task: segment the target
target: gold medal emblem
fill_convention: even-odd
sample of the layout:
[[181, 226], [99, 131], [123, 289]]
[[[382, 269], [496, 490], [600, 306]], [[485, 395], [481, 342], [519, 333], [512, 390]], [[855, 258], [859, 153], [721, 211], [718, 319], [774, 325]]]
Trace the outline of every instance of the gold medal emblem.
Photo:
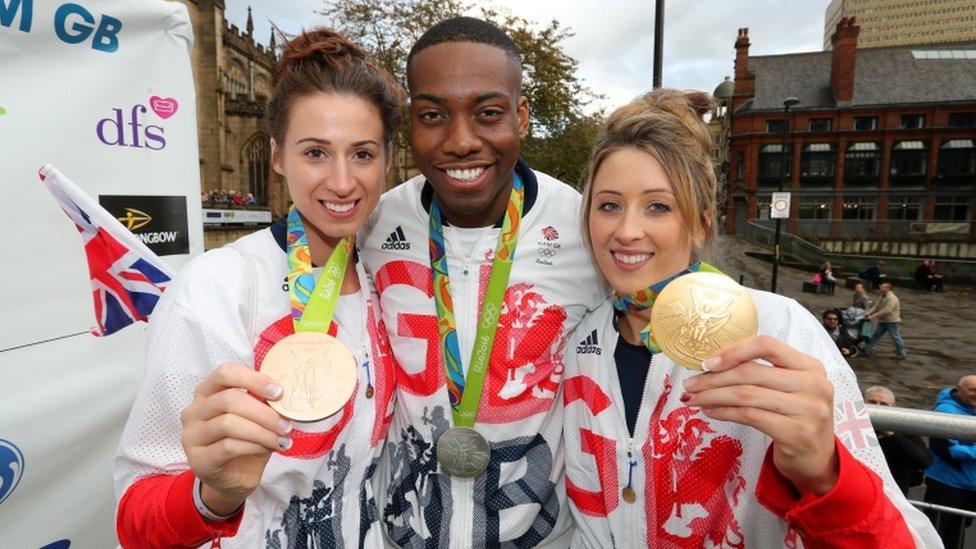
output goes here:
[[660, 349], [676, 363], [691, 370], [701, 370], [701, 363], [716, 351], [726, 346], [755, 335], [758, 330], [758, 319], [755, 304], [746, 290], [730, 278], [720, 274], [708, 272], [694, 272], [680, 277], [669, 283], [657, 297], [651, 313], [651, 332]]

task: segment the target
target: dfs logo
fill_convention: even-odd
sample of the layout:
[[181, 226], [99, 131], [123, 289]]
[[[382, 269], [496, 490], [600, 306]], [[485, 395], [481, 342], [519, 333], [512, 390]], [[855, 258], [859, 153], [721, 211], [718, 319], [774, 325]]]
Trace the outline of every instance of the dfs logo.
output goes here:
[[0, 439], [0, 504], [14, 491], [23, 475], [25, 464], [24, 457], [20, 450], [14, 445], [6, 440]]
[[114, 115], [100, 120], [96, 126], [96, 135], [104, 145], [161, 150], [166, 147], [165, 130], [161, 125], [143, 124], [140, 117], [150, 110], [162, 120], [168, 119], [178, 111], [179, 105], [176, 98], [153, 96], [149, 100], [149, 108], [141, 104], [136, 104], [126, 112], [123, 108], [117, 107], [112, 109]]

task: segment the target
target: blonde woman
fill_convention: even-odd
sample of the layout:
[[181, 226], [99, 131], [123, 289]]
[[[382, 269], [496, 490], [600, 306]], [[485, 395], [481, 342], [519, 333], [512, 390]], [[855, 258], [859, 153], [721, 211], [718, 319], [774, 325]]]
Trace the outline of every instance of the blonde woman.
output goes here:
[[702, 364], [705, 373], [685, 369], [657, 350], [648, 324], [654, 297], [672, 280], [691, 271], [715, 269], [702, 262], [715, 237], [717, 192], [711, 156], [712, 139], [701, 116], [710, 109], [710, 98], [703, 93], [656, 90], [611, 114], [591, 159], [582, 215], [595, 262], [615, 294], [583, 319], [571, 342], [587, 341], [568, 353], [565, 379], [567, 490], [577, 524], [573, 547], [794, 547], [799, 539], [808, 547], [890, 547], [939, 546], [938, 538], [928, 521], [906, 501], [890, 476], [871, 429], [855, 377], [816, 319], [793, 299], [749, 289], [758, 310], [759, 335], [720, 350]]

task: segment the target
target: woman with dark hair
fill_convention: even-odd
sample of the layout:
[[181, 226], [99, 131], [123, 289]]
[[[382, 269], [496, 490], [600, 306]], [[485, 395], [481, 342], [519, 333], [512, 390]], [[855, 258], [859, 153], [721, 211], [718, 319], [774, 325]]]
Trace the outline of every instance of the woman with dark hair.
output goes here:
[[659, 89], [612, 113], [591, 157], [582, 215], [594, 259], [614, 294], [583, 319], [572, 340], [591, 343], [567, 351], [564, 387], [567, 490], [577, 524], [573, 547], [795, 547], [799, 537], [807, 547], [901, 547], [939, 543], [929, 522], [903, 498], [878, 451], [854, 374], [816, 319], [793, 299], [741, 287], [703, 261], [714, 241], [718, 191], [711, 156], [712, 138], [701, 116], [711, 109], [711, 99], [703, 93]]
[[228, 547], [382, 547], [382, 539], [370, 483], [385, 438], [395, 381], [384, 327], [379, 324], [375, 298], [356, 253], [355, 236], [378, 202], [390, 163], [391, 141], [400, 121], [401, 94], [391, 77], [367, 58], [360, 48], [328, 29], [308, 30], [284, 45], [274, 74], [267, 112], [271, 133], [271, 165], [286, 180], [293, 207], [279, 223], [191, 260], [157, 306], [150, 325], [145, 378], [122, 437], [115, 464], [118, 538], [126, 547], [193, 547], [211, 543]]
[[821, 279], [821, 283], [825, 289], [825, 293], [832, 296], [835, 294], [836, 278], [834, 274], [832, 265], [830, 261], [825, 261], [820, 267], [819, 272]]

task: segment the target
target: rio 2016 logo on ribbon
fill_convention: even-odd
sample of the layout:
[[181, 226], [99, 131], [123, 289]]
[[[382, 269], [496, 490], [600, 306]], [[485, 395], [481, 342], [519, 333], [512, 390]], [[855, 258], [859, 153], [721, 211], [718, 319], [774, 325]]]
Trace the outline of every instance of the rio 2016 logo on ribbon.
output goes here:
[[96, 126], [96, 135], [103, 144], [113, 146], [137, 148], [145, 148], [151, 150], [163, 150], [166, 146], [165, 129], [160, 125], [148, 124], [144, 125], [140, 117], [151, 110], [157, 116], [162, 120], [167, 120], [176, 114], [179, 108], [179, 102], [173, 97], [161, 97], [155, 95], [149, 98], [149, 108], [142, 104], [136, 104], [128, 110], [128, 120], [125, 111], [122, 107], [113, 107], [112, 111], [115, 115], [99, 120]]
[[0, 504], [14, 491], [23, 475], [25, 464], [24, 456], [18, 447], [12, 443], [6, 440], [0, 439]]

